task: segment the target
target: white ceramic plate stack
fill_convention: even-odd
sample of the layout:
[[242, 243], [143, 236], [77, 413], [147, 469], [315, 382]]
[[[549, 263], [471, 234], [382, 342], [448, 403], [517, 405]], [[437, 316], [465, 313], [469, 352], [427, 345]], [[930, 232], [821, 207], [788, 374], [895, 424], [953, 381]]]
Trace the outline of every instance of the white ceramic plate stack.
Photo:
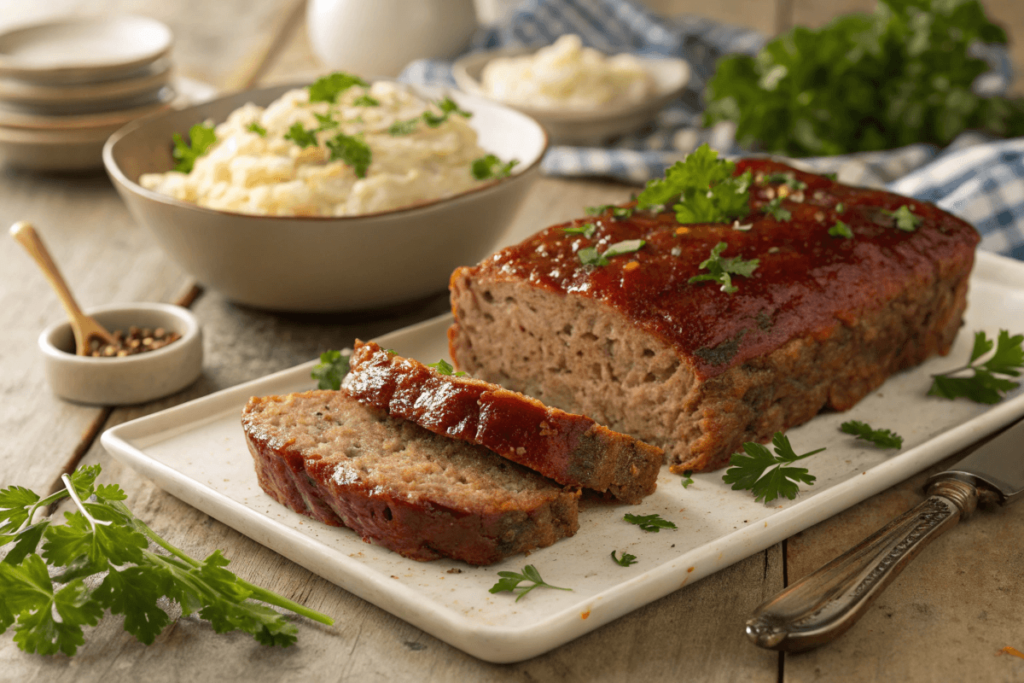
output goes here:
[[171, 65], [169, 54], [173, 41], [171, 30], [159, 21], [143, 17], [126, 15], [109, 17], [69, 18], [15, 29], [0, 34], [0, 156], [10, 165], [36, 170], [59, 171], [81, 170], [102, 167], [102, 147], [109, 136], [130, 120], [169, 109], [176, 93], [170, 83]]

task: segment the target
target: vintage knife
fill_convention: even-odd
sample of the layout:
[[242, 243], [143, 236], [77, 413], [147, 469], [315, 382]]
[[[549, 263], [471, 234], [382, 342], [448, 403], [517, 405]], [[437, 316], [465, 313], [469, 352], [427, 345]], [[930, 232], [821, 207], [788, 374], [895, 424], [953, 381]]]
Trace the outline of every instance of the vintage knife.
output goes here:
[[793, 652], [810, 649], [835, 639], [854, 624], [878, 595], [927, 544], [975, 510], [980, 498], [1003, 505], [1024, 497], [1024, 423], [1022, 419], [950, 469], [930, 477], [926, 489], [929, 497], [846, 553], [787, 588], [757, 608], [746, 624], [746, 632], [752, 643], [765, 648]]

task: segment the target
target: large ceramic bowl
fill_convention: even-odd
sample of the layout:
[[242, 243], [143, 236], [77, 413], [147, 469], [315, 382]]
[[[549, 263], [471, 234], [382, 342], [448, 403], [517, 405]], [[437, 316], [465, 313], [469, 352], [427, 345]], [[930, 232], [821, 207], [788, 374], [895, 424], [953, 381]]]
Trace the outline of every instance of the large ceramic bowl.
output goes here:
[[447, 93], [473, 115], [469, 123], [477, 130], [481, 147], [504, 160], [520, 160], [510, 177], [456, 196], [405, 209], [351, 217], [273, 217], [249, 215], [201, 208], [142, 188], [137, 181], [143, 173], [164, 172], [172, 168], [171, 135], [185, 132], [193, 125], [204, 120], [223, 121], [231, 111], [248, 102], [265, 106], [294, 85], [238, 93], [197, 106], [131, 123], [110, 137], [102, 153], [106, 169], [135, 219], [148, 228], [170, 257], [200, 282], [239, 303], [272, 310], [309, 312], [365, 310], [415, 299], [444, 289], [455, 266], [477, 263], [494, 249], [539, 171], [540, 160], [548, 145], [545, 130], [528, 116], [484, 99], [459, 93], [413, 88], [431, 100]]

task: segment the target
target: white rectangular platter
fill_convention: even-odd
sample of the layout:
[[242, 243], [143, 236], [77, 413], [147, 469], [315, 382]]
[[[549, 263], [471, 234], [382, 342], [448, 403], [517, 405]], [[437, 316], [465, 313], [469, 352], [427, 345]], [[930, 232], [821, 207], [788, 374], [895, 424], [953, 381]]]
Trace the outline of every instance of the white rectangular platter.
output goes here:
[[[146, 475], [165, 490], [334, 583], [476, 657], [493, 662], [515, 662], [541, 654], [811, 526], [920, 471], [1024, 415], [1024, 388], [1019, 388], [994, 407], [927, 396], [931, 375], [961, 366], [969, 356], [975, 330], [985, 330], [992, 339], [1001, 327], [1024, 333], [1024, 263], [979, 252], [972, 279], [965, 325], [950, 354], [893, 377], [846, 414], [826, 413], [787, 433], [798, 453], [825, 446], [827, 450], [802, 462], [818, 480], [793, 499], [757, 504], [749, 491], [733, 491], [722, 482], [722, 471], [693, 476], [694, 483], [684, 490], [680, 478], [663, 468], [656, 493], [637, 506], [594, 504], [581, 509], [579, 533], [550, 547], [481, 569], [445, 559], [424, 564], [364, 542], [350, 530], [326, 526], [290, 511], [261, 492], [240, 427], [240, 412], [249, 397], [313, 389], [312, 362], [107, 430], [101, 441], [115, 457]], [[380, 337], [380, 345], [427, 363], [447, 356], [446, 332], [450, 319], [444, 316]], [[571, 588], [572, 592], [538, 589], [517, 603], [511, 593], [489, 594], [500, 570], [521, 571], [525, 563], [534, 564], [549, 584]], [[906, 440], [900, 452], [883, 451], [838, 431], [840, 423], [851, 418], [899, 432]], [[659, 514], [679, 527], [650, 534], [622, 520], [624, 513]], [[637, 563], [624, 569], [609, 558], [612, 550], [636, 555]]]

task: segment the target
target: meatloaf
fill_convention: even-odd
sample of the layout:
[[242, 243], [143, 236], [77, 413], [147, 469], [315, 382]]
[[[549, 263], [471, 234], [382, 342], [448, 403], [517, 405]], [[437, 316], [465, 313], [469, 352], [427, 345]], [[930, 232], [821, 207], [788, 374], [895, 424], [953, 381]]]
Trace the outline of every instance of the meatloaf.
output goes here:
[[536, 400], [489, 383], [450, 374], [443, 374], [418, 362], [381, 349], [375, 342], [357, 342], [341, 389], [362, 403], [386, 412], [393, 417], [409, 420], [434, 433], [479, 445], [566, 485], [608, 492], [625, 503], [637, 503], [655, 490], [657, 477], [663, 461], [662, 450], [597, 424], [590, 418], [550, 408]]
[[[752, 170], [748, 218], [732, 224], [679, 224], [673, 212], [606, 210], [598, 216], [554, 226], [473, 266], [457, 269], [451, 279], [451, 299], [455, 322], [449, 330], [450, 353], [458, 367], [480, 378], [532, 396], [664, 448], [675, 471], [704, 471], [722, 467], [745, 441], [768, 441], [772, 434], [807, 421], [823, 409], [847, 410], [892, 374], [934, 355], [947, 353], [961, 325], [977, 234], [973, 227], [929, 204], [882, 191], [851, 187], [768, 160], [740, 160], [734, 173]], [[733, 276], [731, 295], [713, 282], [689, 282], [692, 277], [710, 272], [701, 266], [722, 241], [727, 245], [720, 257], [760, 261], [749, 277]], [[646, 241], [636, 252], [607, 258], [607, 265], [583, 265], [577, 251], [637, 239]]]
[[364, 539], [416, 560], [432, 560], [445, 555], [475, 565], [491, 564], [506, 557], [548, 545], [578, 530], [578, 491], [570, 491], [479, 446], [441, 437], [413, 424], [361, 404], [343, 392], [315, 391], [250, 399], [243, 412], [242, 422], [261, 488], [289, 508], [330, 525], [349, 527]]

